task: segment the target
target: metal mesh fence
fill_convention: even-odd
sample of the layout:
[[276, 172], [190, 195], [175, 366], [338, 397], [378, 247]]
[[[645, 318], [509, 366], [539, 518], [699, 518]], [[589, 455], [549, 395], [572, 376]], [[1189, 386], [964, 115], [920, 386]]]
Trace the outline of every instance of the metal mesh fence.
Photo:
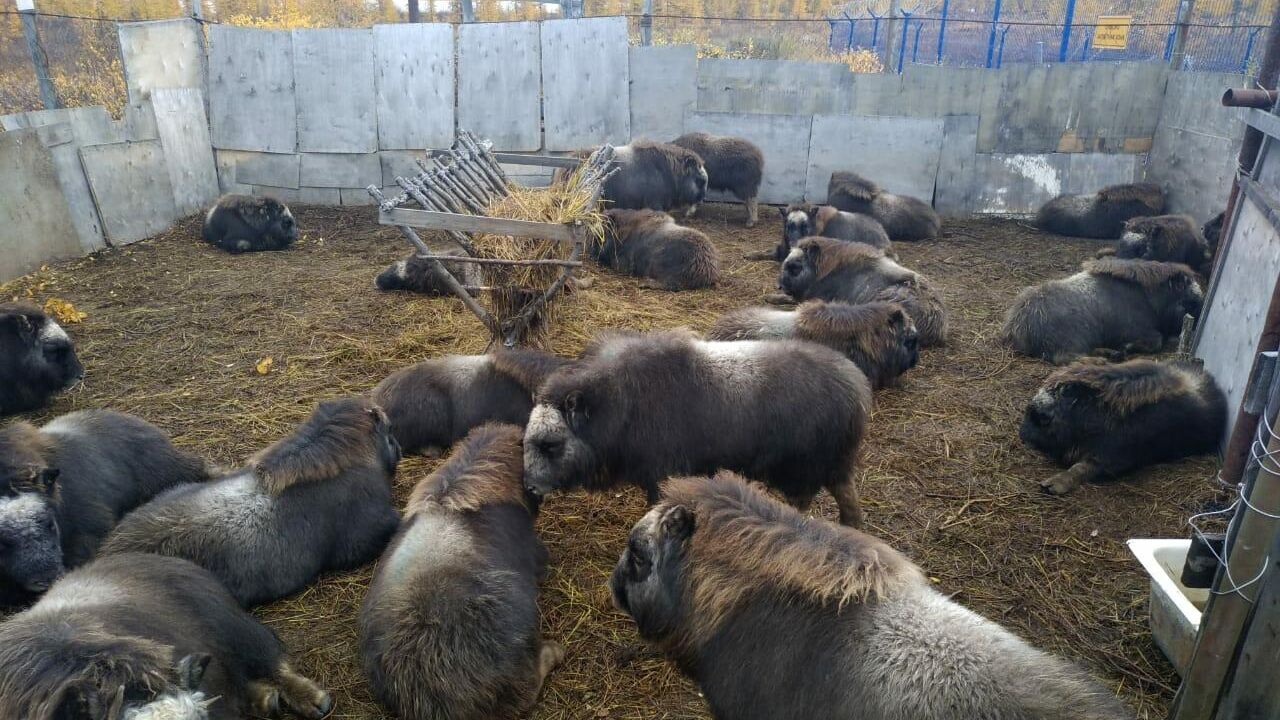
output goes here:
[[[120, 56], [116, 21], [35, 15], [35, 27], [59, 104], [64, 107], [104, 105], [114, 117], [121, 117], [127, 98]], [[37, 80], [22, 25], [22, 18], [16, 13], [0, 14], [0, 114], [42, 109]]]

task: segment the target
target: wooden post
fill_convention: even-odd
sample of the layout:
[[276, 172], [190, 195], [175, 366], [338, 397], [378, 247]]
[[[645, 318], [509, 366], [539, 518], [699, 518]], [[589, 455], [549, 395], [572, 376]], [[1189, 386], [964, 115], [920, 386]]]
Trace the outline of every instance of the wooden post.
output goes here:
[[1254, 606], [1253, 614], [1240, 647], [1236, 665], [1217, 715], [1221, 720], [1234, 720], [1238, 718], [1280, 718], [1280, 693], [1276, 692], [1276, 668], [1280, 666], [1280, 643], [1275, 642], [1280, 633], [1280, 533], [1277, 533], [1270, 546], [1267, 569]]
[[653, 0], [644, 0], [642, 10], [642, 16], [640, 22], [642, 45], [649, 46], [652, 44], [652, 24]]
[[203, 0], [191, 0], [191, 17], [199, 22], [203, 21], [203, 9], [202, 4]]
[[460, 0], [461, 16], [461, 21], [464, 23], [475, 23], [473, 0]]
[[407, 8], [408, 10], [408, 22], [413, 23], [421, 23], [421, 15], [419, 3], [419, 0], [408, 0]]
[[61, 107], [49, 73], [47, 56], [42, 46], [38, 32], [37, 17], [34, 0], [15, 0], [18, 9], [29, 55], [31, 59], [38, 84], [41, 101], [45, 109], [53, 109]]
[[885, 50], [883, 66], [883, 72], [894, 73], [894, 61], [897, 51], [897, 47], [900, 41], [899, 36], [899, 24], [902, 20], [900, 10], [900, 0], [891, 0], [888, 15], [889, 22], [885, 42]]
[[1188, 37], [1191, 17], [1194, 10], [1195, 0], [1181, 0], [1178, 8], [1174, 41], [1170, 56], [1170, 67], [1176, 70], [1182, 66], [1185, 55], [1185, 50]]

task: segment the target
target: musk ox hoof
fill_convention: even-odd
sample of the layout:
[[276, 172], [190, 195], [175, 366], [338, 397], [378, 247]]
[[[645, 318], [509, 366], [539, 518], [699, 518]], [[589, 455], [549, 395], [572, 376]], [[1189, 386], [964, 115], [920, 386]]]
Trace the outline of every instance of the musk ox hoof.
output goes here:
[[785, 294], [779, 293], [775, 293], [764, 296], [763, 302], [773, 305], [790, 306], [795, 305], [796, 303], [795, 299]]
[[1080, 483], [1078, 478], [1068, 471], [1060, 473], [1040, 482], [1040, 487], [1048, 493], [1061, 496], [1071, 492], [1078, 488]]
[[251, 682], [250, 690], [251, 704], [250, 710], [253, 717], [266, 718], [279, 718], [282, 714], [279, 689], [264, 682]]
[[698, 205], [692, 205], [687, 208], [684, 214], [686, 218], [695, 216], [698, 209]]

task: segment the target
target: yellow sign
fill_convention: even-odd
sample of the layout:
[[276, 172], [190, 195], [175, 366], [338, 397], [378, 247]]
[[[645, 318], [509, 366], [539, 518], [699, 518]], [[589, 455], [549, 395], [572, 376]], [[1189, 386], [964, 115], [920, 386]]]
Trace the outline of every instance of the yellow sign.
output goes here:
[[1121, 50], [1127, 48], [1127, 40], [1132, 21], [1132, 16], [1099, 16], [1095, 30], [1092, 47], [1096, 49], [1108, 49]]

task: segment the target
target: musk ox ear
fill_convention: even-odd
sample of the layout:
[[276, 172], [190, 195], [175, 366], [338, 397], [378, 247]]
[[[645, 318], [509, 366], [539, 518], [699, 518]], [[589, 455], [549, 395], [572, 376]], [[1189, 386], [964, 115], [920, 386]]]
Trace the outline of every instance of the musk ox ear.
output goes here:
[[807, 262], [816, 267], [821, 257], [821, 248], [816, 242], [811, 242], [804, 247], [804, 255]]
[[29, 318], [24, 314], [20, 312], [7, 313], [0, 314], [0, 329], [7, 330], [23, 337], [33, 337], [35, 334], [35, 330]]
[[889, 317], [889, 325], [896, 328], [903, 326], [906, 322], [907, 317], [905, 312], [900, 306], [891, 310]]
[[176, 673], [179, 687], [188, 691], [194, 691], [198, 689], [211, 660], [211, 655], [206, 653], [196, 653], [184, 656], [178, 663], [176, 667]]
[[689, 509], [682, 505], [674, 505], [664, 514], [661, 521], [661, 533], [663, 537], [681, 542], [691, 536], [695, 528], [695, 517]]
[[687, 155], [684, 159], [684, 167], [691, 172], [696, 172], [701, 165], [701, 160], [695, 155]]
[[1084, 400], [1092, 395], [1094, 392], [1093, 388], [1086, 384], [1078, 382], [1070, 382], [1062, 385], [1058, 388], [1058, 394], [1061, 399], [1073, 402]]
[[585, 397], [581, 391], [574, 391], [565, 398], [565, 410], [566, 420], [571, 428], [576, 432], [580, 432], [583, 428], [589, 416], [589, 409]]
[[1183, 291], [1188, 287], [1189, 281], [1186, 275], [1182, 273], [1178, 273], [1170, 276], [1168, 283], [1170, 288], [1174, 291], [1179, 293]]

